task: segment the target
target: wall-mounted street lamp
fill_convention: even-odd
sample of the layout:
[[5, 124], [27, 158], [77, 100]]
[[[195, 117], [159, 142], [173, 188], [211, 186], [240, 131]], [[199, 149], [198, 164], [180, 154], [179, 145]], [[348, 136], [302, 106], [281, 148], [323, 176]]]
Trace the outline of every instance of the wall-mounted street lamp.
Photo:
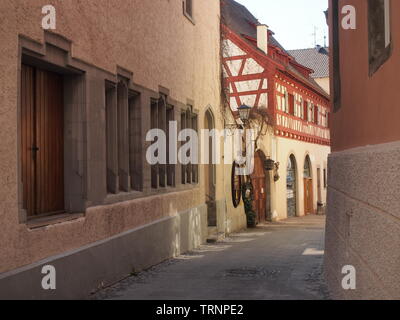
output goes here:
[[238, 108], [239, 116], [244, 125], [245, 124], [249, 121], [250, 115], [251, 107], [244, 105], [243, 105]]

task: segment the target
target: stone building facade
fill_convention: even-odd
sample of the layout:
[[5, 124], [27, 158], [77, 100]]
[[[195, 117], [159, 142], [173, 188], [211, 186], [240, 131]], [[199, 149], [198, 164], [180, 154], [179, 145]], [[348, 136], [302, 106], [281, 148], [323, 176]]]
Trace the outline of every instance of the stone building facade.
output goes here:
[[[220, 1], [161, 0], [105, 1], [50, 1], [56, 11], [56, 30], [42, 29], [43, 9], [49, 2], [41, 0], [24, 1], [6, 0], [1, 2], [0, 50], [2, 75], [0, 79], [0, 169], [0, 298], [84, 298], [94, 291], [121, 278], [204, 243], [211, 233], [231, 232], [245, 227], [242, 209], [227, 214], [225, 174], [228, 166], [216, 165], [211, 168], [200, 165], [150, 165], [145, 156], [152, 143], [146, 141], [147, 131], [157, 128], [168, 130], [168, 122], [176, 120], [179, 128], [199, 130], [206, 127], [223, 129], [223, 122], [220, 115]], [[41, 287], [43, 265], [53, 265], [57, 271], [57, 291], [44, 291]]]

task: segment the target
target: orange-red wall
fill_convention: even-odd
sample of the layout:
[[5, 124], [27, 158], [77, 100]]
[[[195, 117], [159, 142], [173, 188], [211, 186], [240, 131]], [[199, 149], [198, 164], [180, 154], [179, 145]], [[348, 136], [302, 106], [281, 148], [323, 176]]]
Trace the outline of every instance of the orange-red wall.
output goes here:
[[[343, 6], [349, 4], [355, 6], [357, 15], [357, 30], [345, 30], [340, 27], [341, 91], [341, 109], [333, 114], [332, 129], [332, 148], [334, 152], [361, 146], [378, 144], [400, 140], [400, 26], [400, 1], [396, 0], [392, 1], [391, 15], [393, 52], [391, 57], [371, 78], [369, 77], [368, 46], [367, 0], [339, 0], [339, 13]], [[333, 84], [333, 74], [331, 69], [331, 87]], [[331, 31], [331, 49], [332, 47], [332, 29]], [[344, 15], [340, 15], [340, 21]]]

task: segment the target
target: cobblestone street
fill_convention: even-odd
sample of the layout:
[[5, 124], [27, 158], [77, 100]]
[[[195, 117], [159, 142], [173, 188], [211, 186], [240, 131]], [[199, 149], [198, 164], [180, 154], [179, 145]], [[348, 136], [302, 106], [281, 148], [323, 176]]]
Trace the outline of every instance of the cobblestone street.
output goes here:
[[224, 240], [215, 244], [205, 245], [194, 251], [165, 262], [146, 271], [132, 276], [117, 284], [96, 294], [94, 299], [137, 299], [141, 300], [160, 299], [172, 300], [201, 299], [246, 299], [266, 300], [271, 299], [283, 300], [290, 299], [329, 299], [323, 278], [323, 272], [322, 268], [323, 258], [325, 217], [317, 216], [308, 216], [301, 218], [292, 218], [282, 222], [264, 225], [257, 228], [232, 235]]

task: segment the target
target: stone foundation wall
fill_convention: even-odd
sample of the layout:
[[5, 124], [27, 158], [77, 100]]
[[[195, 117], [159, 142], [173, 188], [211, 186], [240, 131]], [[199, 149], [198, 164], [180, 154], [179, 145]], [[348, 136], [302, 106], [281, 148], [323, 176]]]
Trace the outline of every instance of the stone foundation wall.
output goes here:
[[[400, 299], [400, 175], [398, 167], [400, 162], [400, 142], [365, 147], [334, 153], [329, 158], [329, 178], [326, 243], [325, 270], [330, 289], [334, 298], [345, 299]], [[344, 265], [353, 265], [356, 269], [356, 290], [343, 291], [341, 283], [344, 276], [341, 272]]]

